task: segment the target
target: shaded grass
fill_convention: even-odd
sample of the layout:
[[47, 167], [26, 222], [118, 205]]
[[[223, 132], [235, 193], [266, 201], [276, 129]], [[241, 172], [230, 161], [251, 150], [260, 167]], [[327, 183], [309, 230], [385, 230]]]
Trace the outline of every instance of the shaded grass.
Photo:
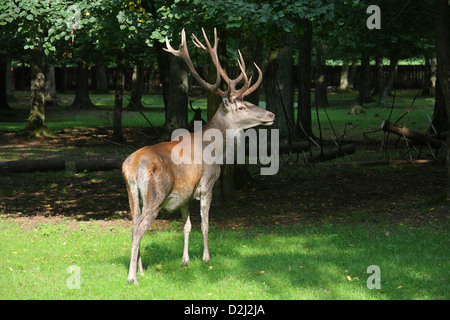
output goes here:
[[[210, 234], [212, 261], [206, 265], [201, 260], [202, 248], [201, 233], [195, 227], [191, 235], [190, 251], [191, 261], [189, 268], [182, 268], [181, 261], [183, 236], [181, 226], [158, 231], [150, 231], [144, 237], [141, 247], [146, 276], [139, 278], [140, 287], [126, 284], [131, 234], [131, 228], [116, 224], [102, 224], [98, 222], [76, 223], [68, 220], [61, 224], [45, 224], [32, 228], [25, 228], [11, 219], [2, 219], [0, 223], [1, 254], [0, 267], [0, 298], [7, 299], [263, 299], [448, 299], [449, 290], [448, 271], [449, 248], [446, 242], [446, 232], [380, 224], [364, 225], [328, 225], [312, 227], [298, 226], [253, 227], [246, 229], [214, 229]], [[369, 290], [365, 284], [369, 276], [365, 271], [369, 265], [379, 265], [381, 272], [381, 290]], [[68, 289], [65, 282], [72, 275], [66, 271], [73, 265], [80, 267], [81, 289]]]
[[[362, 132], [379, 129], [382, 120], [389, 118], [390, 108], [379, 108], [376, 102], [369, 103], [364, 106], [366, 113], [358, 116], [349, 115], [348, 112], [354, 104], [357, 97], [357, 92], [351, 91], [349, 92], [327, 94], [331, 108], [326, 109], [327, 115], [323, 109], [319, 109], [319, 116], [323, 132], [324, 139], [330, 140], [334, 133], [327, 118], [328, 115], [336, 132], [340, 137], [346, 129], [346, 138], [352, 140], [363, 140]], [[86, 128], [99, 127], [112, 127], [112, 110], [114, 103], [114, 94], [91, 94], [92, 102], [100, 108], [93, 111], [74, 111], [66, 110], [74, 98], [74, 94], [59, 94], [61, 101], [58, 107], [47, 108], [47, 117], [46, 122], [49, 129], [55, 131], [80, 127]], [[399, 124], [423, 132], [430, 126], [426, 113], [432, 118], [435, 98], [419, 96], [415, 102], [412, 110]], [[164, 103], [161, 95], [148, 95], [143, 95], [142, 102], [146, 107], [144, 113], [156, 127], [164, 124]], [[22, 130], [26, 124], [27, 112], [29, 107], [27, 99], [29, 92], [16, 92], [17, 102], [10, 104], [13, 108], [23, 112], [22, 119], [18, 121], [14, 120], [0, 123], [0, 130], [17, 131]], [[391, 119], [395, 121], [409, 108], [416, 93], [414, 90], [397, 91], [394, 110]], [[123, 127], [129, 127], [144, 128], [149, 126], [146, 120], [132, 108], [124, 108], [123, 115]], [[203, 109], [203, 117], [206, 121], [206, 99], [193, 98], [193, 107]], [[312, 122], [314, 135], [319, 136], [318, 125], [315, 108], [312, 108]], [[260, 106], [265, 107], [265, 97], [261, 95]], [[193, 118], [193, 112], [189, 109], [189, 121]], [[392, 96], [387, 104], [391, 106]], [[124, 106], [129, 102], [124, 99]], [[315, 96], [312, 92], [312, 102]], [[376, 134], [373, 138], [379, 138]], [[295, 108], [295, 118], [297, 113]]]

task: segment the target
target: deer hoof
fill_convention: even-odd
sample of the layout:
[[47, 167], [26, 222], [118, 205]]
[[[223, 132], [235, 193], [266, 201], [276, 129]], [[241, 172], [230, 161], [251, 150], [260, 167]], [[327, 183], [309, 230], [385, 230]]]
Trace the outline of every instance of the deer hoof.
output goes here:
[[127, 281], [129, 284], [133, 284], [137, 286], [139, 286], [139, 284], [137, 280], [138, 279], [127, 279]]

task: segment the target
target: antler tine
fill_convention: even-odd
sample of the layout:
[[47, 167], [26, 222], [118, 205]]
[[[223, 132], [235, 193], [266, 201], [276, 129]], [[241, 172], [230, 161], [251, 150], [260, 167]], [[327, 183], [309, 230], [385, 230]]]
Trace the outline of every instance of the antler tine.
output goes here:
[[245, 63], [241, 53], [239, 49], [238, 50], [239, 57], [238, 62], [240, 64], [242, 64], [241, 73], [237, 79], [236, 80], [236, 84], [240, 82], [244, 76], [244, 74], [246, 78], [245, 68], [246, 69]]
[[192, 33], [193, 39], [194, 37], [193, 42], [196, 47], [205, 51], [207, 51], [207, 49], [197, 38], [194, 34], [193, 35]]
[[180, 50], [175, 50], [170, 44], [168, 37], [166, 35], [166, 47], [168, 48], [163, 48], [163, 50], [168, 52], [171, 53], [176, 56], [180, 56]]
[[[233, 95], [233, 99], [235, 99], [241, 97], [246, 90], [248, 89], [249, 85], [249, 81], [245, 71], [245, 63], [241, 53], [239, 49], [238, 51], [239, 56], [238, 63], [239, 67], [241, 71], [241, 73], [239, 77], [232, 81], [233, 83], [233, 91], [235, 92], [230, 93]], [[236, 92], [235, 88], [236, 84], [238, 84], [242, 79], [243, 78], [244, 79], [244, 83], [242, 87], [238, 90]]]
[[[256, 90], [260, 85], [262, 81], [262, 72], [261, 70], [255, 62], [254, 65], [258, 71], [259, 77], [258, 75], [258, 79], [254, 85], [253, 85], [249, 88], [243, 93], [243, 96], [246, 96], [250, 94]], [[251, 80], [250, 78], [250, 82], [251, 84]]]

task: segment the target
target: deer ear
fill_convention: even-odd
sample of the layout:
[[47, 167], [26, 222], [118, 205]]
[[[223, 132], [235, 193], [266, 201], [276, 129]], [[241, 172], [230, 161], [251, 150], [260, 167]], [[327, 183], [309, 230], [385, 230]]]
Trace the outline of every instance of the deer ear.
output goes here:
[[231, 110], [231, 106], [229, 101], [228, 98], [223, 98], [222, 100], [223, 110], [226, 112], [230, 112]]

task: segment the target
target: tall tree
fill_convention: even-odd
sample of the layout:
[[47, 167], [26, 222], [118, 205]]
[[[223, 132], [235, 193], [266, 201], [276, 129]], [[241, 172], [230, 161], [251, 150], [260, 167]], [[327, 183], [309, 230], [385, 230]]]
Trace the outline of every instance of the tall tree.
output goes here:
[[166, 109], [166, 120], [165, 127], [166, 131], [170, 133], [174, 130], [180, 128], [186, 128], [188, 123], [188, 73], [184, 63], [179, 57], [171, 57], [170, 62], [170, 83], [168, 101], [168, 106]]
[[45, 75], [44, 62], [43, 39], [41, 35], [39, 42], [34, 47], [32, 53], [31, 76], [31, 98], [30, 113], [25, 131], [29, 134], [36, 135], [47, 135], [47, 128], [45, 124]]
[[7, 73], [6, 68], [7, 70], [7, 59], [6, 55], [0, 54], [0, 110], [6, 110], [11, 109], [8, 103], [7, 98], [7, 85], [6, 81]]
[[144, 86], [144, 68], [142, 63], [138, 64], [134, 64], [133, 68], [132, 81], [132, 86], [131, 97], [129, 103], [127, 107], [131, 107], [132, 110], [138, 108], [138, 109], [142, 109], [143, 108], [142, 101], [142, 97]]
[[106, 73], [105, 62], [103, 61], [98, 61], [95, 66], [96, 83], [96, 87], [95, 92], [101, 94], [105, 94], [109, 92], [108, 87], [108, 83]]
[[297, 131], [300, 137], [306, 139], [313, 136], [311, 117], [311, 62], [312, 40], [312, 22], [308, 19], [303, 19], [302, 24], [303, 34], [299, 37], [298, 72], [298, 106], [297, 127]]
[[363, 49], [361, 57], [361, 65], [360, 76], [359, 87], [358, 102], [361, 107], [365, 103], [373, 101], [371, 94], [371, 86], [370, 63], [370, 55], [367, 49]]
[[267, 109], [278, 115], [275, 119], [274, 127], [280, 130], [280, 139], [287, 141], [292, 141], [294, 130], [294, 119], [293, 98], [294, 94], [293, 85], [293, 33], [286, 33], [280, 37], [279, 43], [269, 51], [266, 72], [265, 92]]
[[125, 76], [125, 70], [124, 49], [119, 47], [116, 52], [116, 65], [116, 74], [115, 85], [116, 83], [115, 92], [115, 97], [113, 117], [113, 141], [120, 142], [124, 140], [122, 130], [122, 115], [123, 99]]
[[95, 107], [90, 98], [89, 91], [89, 67], [87, 61], [79, 61], [77, 65], [77, 74], [76, 72], [77, 78], [76, 83], [75, 98], [73, 102], [69, 108], [79, 110], [84, 110], [96, 108]]
[[[437, 64], [437, 76], [439, 85], [442, 92], [442, 96], [446, 107], [447, 116], [450, 123], [450, 7], [447, 0], [435, 0], [435, 37], [436, 41], [435, 45]], [[450, 135], [447, 136], [447, 167], [448, 171], [447, 192], [447, 200], [450, 199]]]
[[54, 65], [50, 63], [46, 63], [45, 66], [45, 102], [47, 105], [56, 103], [57, 95], [56, 88], [55, 71], [55, 67]]
[[315, 60], [315, 104], [321, 108], [325, 108], [329, 107], [327, 95], [327, 86], [326, 63], [326, 44], [322, 41], [317, 41], [315, 47], [315, 53], [316, 51]]
[[340, 83], [338, 89], [340, 91], [346, 91], [349, 87], [349, 63], [346, 59], [345, 61], [343, 61], [342, 67], [340, 75]]

